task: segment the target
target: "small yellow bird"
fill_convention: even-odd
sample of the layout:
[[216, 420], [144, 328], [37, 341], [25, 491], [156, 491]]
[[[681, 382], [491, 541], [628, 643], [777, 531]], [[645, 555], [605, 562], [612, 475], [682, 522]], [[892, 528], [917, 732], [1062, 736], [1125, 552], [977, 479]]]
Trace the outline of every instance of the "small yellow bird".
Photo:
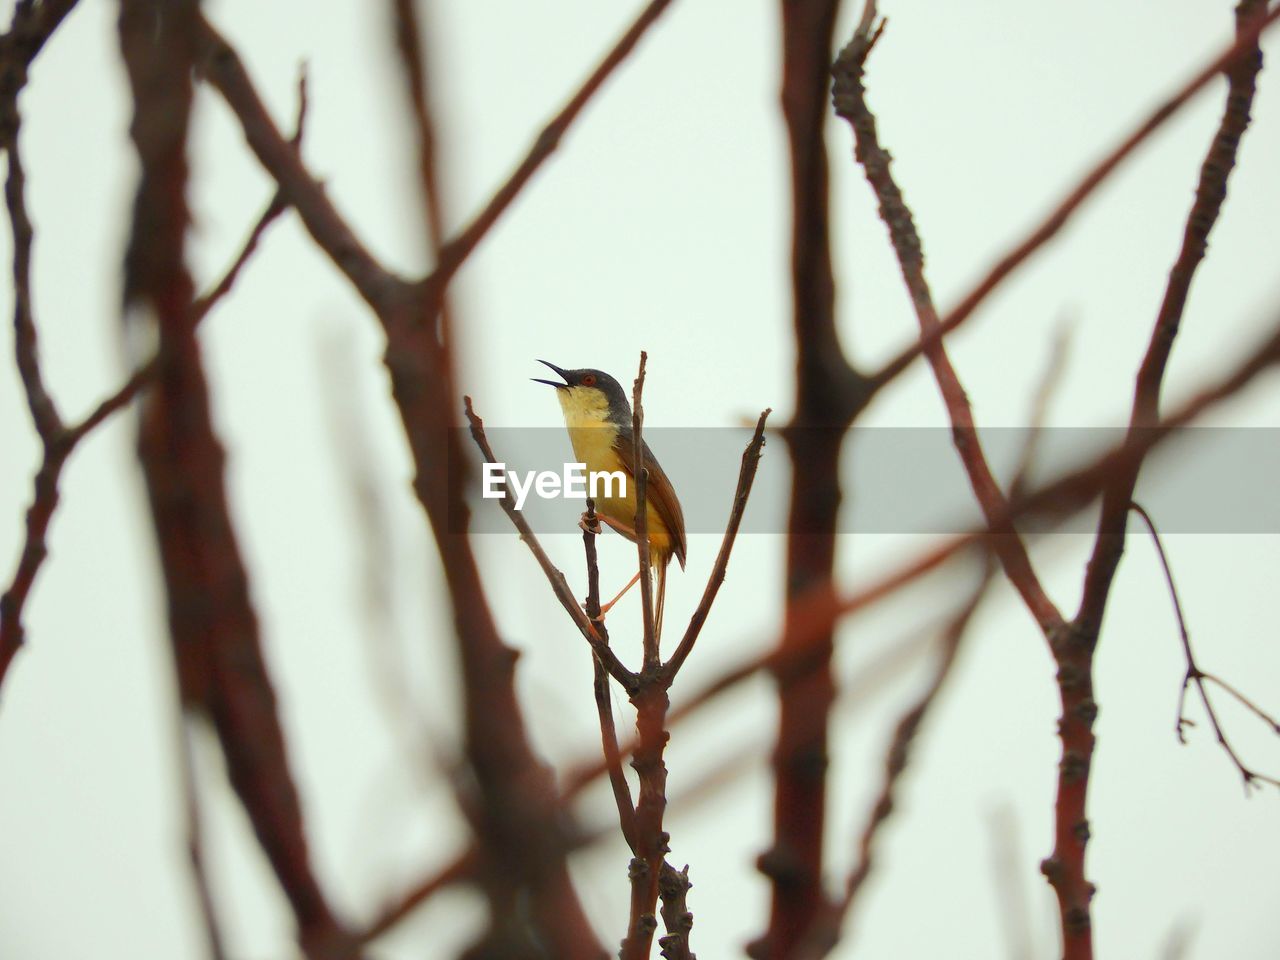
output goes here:
[[[633, 481], [638, 471], [635, 464], [631, 408], [624, 389], [610, 374], [590, 368], [566, 370], [546, 361], [539, 360], [563, 378], [564, 383], [532, 378], [556, 388], [575, 456], [589, 473], [622, 471], [628, 479], [621, 496], [598, 498], [595, 506], [599, 518], [630, 541], [635, 542], [636, 499]], [[684, 569], [686, 557], [686, 532], [682, 509], [671, 483], [646, 443], [643, 444], [643, 457], [648, 476], [646, 491], [646, 516], [651, 566], [658, 571], [654, 621], [655, 635], [660, 637], [668, 566], [673, 555]], [[639, 580], [639, 572], [601, 611], [600, 618]]]

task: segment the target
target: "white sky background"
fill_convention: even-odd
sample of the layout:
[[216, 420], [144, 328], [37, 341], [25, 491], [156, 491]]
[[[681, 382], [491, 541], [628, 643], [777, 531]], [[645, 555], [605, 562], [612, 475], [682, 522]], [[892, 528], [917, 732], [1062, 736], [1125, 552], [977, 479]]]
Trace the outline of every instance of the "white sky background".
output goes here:
[[[387, 685], [403, 692], [447, 754], [456, 694], [432, 551], [408, 485], [410, 468], [382, 371], [377, 323], [288, 215], [203, 330], [217, 424], [229, 451], [228, 481], [304, 799], [317, 869], [340, 911], [355, 924], [462, 841], [443, 786], [424, 783], [425, 753], [401, 734]], [[782, 423], [792, 393], [785, 151], [777, 105], [778, 5], [677, 0], [460, 274], [455, 293], [466, 341], [460, 381], [490, 425], [558, 426], [560, 416], [533, 358], [609, 370], [629, 382], [641, 347], [650, 351], [646, 422], [658, 426], [731, 425], [769, 405]], [[23, 959], [197, 957], [203, 948], [183, 849], [174, 694], [152, 538], [134, 460], [131, 417], [119, 416], [85, 443], [66, 468], [48, 561], [26, 611], [29, 641], [0, 691], [0, 955]], [[947, 306], [1105, 150], [1230, 37], [1230, 3], [888, 3], [889, 29], [869, 64], [870, 99], [923, 236], [936, 298]], [[1273, 791], [1250, 800], [1205, 726], [1180, 748], [1171, 731], [1182, 662], [1169, 601], [1148, 540], [1133, 536], [1113, 592], [1098, 664], [1099, 742], [1091, 788], [1096, 941], [1106, 957], [1154, 957], [1181, 935], [1189, 958], [1277, 956], [1280, 930], [1272, 894], [1280, 830]], [[1050, 852], [1057, 698], [1047, 649], [1009, 589], [998, 589], [976, 622], [957, 674], [931, 716], [878, 849], [879, 864], [837, 956], [982, 958], [1007, 955], [1007, 929], [1027, 926], [1038, 958], [1056, 955], [1054, 905], [1036, 864]], [[953, 355], [982, 425], [1022, 424], [1057, 325], [1069, 320], [1072, 358], [1050, 421], [1071, 426], [1121, 423], [1225, 86], [1218, 81], [1166, 128], [953, 341]], [[45, 374], [65, 416], [74, 420], [120, 383], [119, 271], [135, 172], [112, 4], [83, 0], [39, 59], [21, 103], [35, 246], [35, 300]], [[312, 100], [304, 156], [370, 249], [397, 270], [422, 270], [412, 159], [388, 21], [380, 3], [236, 3], [209, 5], [283, 127], [292, 122], [297, 64], [309, 62]], [[472, 1], [428, 16], [452, 224], [475, 212], [637, 9], [638, 3]], [[674, 862], [692, 864], [695, 951], [725, 957], [763, 928], [768, 891], [752, 862], [769, 840], [768, 754], [774, 717], [768, 687], [759, 682], [675, 737], [668, 761], [675, 798], [740, 744], [756, 744], [750, 775], [669, 816]], [[1273, 66], [1265, 70], [1228, 202], [1195, 285], [1164, 396], [1183, 398], [1246, 352], [1275, 311], [1280, 95]], [[1280, 656], [1271, 609], [1280, 538], [1171, 535], [1168, 545], [1203, 664], [1280, 708]], [[558, 765], [597, 748], [589, 657], [514, 535], [480, 542], [503, 631], [522, 652], [520, 686], [536, 746]], [[831, 122], [840, 331], [856, 358], [870, 369], [910, 338], [915, 323], [843, 123]], [[219, 275], [272, 191], [219, 99], [202, 90], [195, 121], [192, 262], [203, 285]], [[290, 921], [207, 743], [200, 764], [215, 889], [234, 958], [291, 956]], [[926, 674], [920, 666], [845, 703], [833, 721], [832, 882], [844, 875], [891, 726]], [[674, 698], [769, 641], [779, 615], [782, 537], [741, 540], [722, 597]], [[37, 450], [11, 358], [0, 377], [0, 556], [6, 581], [16, 560]], [[960, 577], [945, 577], [842, 631], [842, 674], [923, 630], [961, 596]], [[446, 955], [478, 922], [473, 900], [450, 895], [369, 952], [382, 959]], [[608, 943], [624, 929], [627, 863], [619, 840], [579, 858], [583, 899]], [[922, 366], [878, 400], [866, 423], [942, 425], [936, 389]], [[1055, 600], [1074, 610], [1087, 542], [1057, 537], [1036, 549]], [[922, 540], [845, 537], [840, 561], [849, 579], [873, 576]], [[667, 601], [672, 624], [694, 606], [718, 542], [699, 535]], [[1280, 750], [1262, 727], [1224, 703], [1222, 714], [1247, 759], [1275, 774]], [[1272, 375], [1223, 413], [1219, 422], [1278, 426], [1280, 395]], [[385, 540], [370, 550], [350, 488], [356, 473], [375, 482]], [[371, 562], [395, 612], [389, 623], [370, 614], [364, 578]], [[580, 581], [579, 537], [547, 537], [555, 560]], [[605, 543], [606, 580], [620, 579], [631, 548]], [[1015, 875], [996, 881], [999, 844], [1015, 845]], [[614, 614], [625, 646], [635, 601]], [[848, 6], [838, 35], [847, 39], [859, 10]], [[587, 819], [612, 816], [603, 791]]]

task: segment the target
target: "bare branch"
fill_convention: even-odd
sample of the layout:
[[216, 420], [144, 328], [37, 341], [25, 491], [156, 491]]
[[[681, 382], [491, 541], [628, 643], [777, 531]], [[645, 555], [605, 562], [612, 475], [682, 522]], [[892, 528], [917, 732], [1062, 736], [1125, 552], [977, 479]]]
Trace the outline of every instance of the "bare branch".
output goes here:
[[644, 454], [642, 396], [646, 370], [647, 353], [641, 350], [638, 374], [633, 384], [632, 403], [632, 462], [636, 465], [634, 478], [636, 506], [634, 525], [639, 571], [643, 627], [643, 655], [642, 674], [652, 674], [660, 668], [659, 639], [655, 630], [647, 514], [647, 493], [648, 471]]
[[[22, 644], [23, 631], [21, 619], [26, 600], [47, 554], [46, 535], [58, 505], [58, 484], [63, 466], [82, 440], [113, 415], [127, 406], [158, 375], [159, 361], [154, 357], [136, 370], [115, 392], [102, 400], [80, 423], [59, 427], [45, 450], [43, 463], [35, 478], [33, 499], [27, 514], [27, 536], [17, 571], [0, 604], [0, 681], [4, 676], [9, 663]], [[253, 254], [267, 228], [285, 209], [278, 192], [258, 219], [231, 265], [211, 290], [196, 300], [192, 307], [193, 322], [198, 323], [230, 292], [241, 271]], [[301, 143], [306, 106], [305, 74], [299, 82], [299, 109], [294, 144]]]
[[[563, 573], [552, 564], [522, 513], [515, 509], [512, 498], [502, 497], [500, 503], [550, 583], [554, 594], [613, 678], [628, 692], [636, 689], [638, 677], [622, 664], [576, 600]], [[470, 426], [472, 435], [486, 462], [499, 462], [486, 437], [482, 419], [475, 413], [470, 396], [464, 396], [464, 407]]]
[[448, 887], [462, 882], [475, 880], [478, 875], [476, 850], [472, 848], [457, 856], [444, 867], [424, 880], [416, 884], [389, 907], [356, 938], [363, 944], [368, 944], [390, 931], [415, 910], [438, 892]]
[[262, 653], [256, 615], [230, 514], [223, 479], [224, 452], [213, 428], [192, 303], [193, 285], [183, 260], [189, 215], [185, 204], [187, 127], [192, 95], [191, 76], [199, 14], [196, 2], [163, 3], [158, 0], [124, 0], [120, 20], [120, 43], [136, 108], [130, 129], [142, 167], [126, 260], [125, 293], [130, 322], [153, 322], [157, 328], [160, 358], [155, 390], [143, 413], [139, 435], [139, 453], [155, 526], [168, 602], [168, 621], [184, 710], [209, 715], [223, 747], [229, 777], [294, 913], [303, 952], [316, 960], [357, 957], [360, 951], [334, 916], [312, 870], [302, 812], [277, 711], [274, 690]]
[[[608, 671], [598, 657], [593, 655], [593, 688], [601, 734], [603, 753], [623, 835], [630, 849], [635, 850], [635, 807], [624, 772], [608, 684]], [[583, 540], [588, 579], [588, 595], [585, 607], [586, 614], [606, 645], [610, 641], [604, 621], [600, 619], [599, 572], [595, 539], [600, 529], [593, 500], [587, 499], [583, 525]]]
[[749, 497], [765, 441], [764, 432], [766, 421], [772, 410], [768, 407], [760, 415], [752, 438], [744, 450], [737, 484], [727, 526], [718, 555], [702, 597], [676, 650], [664, 667], [665, 683], [671, 684], [694, 647], [725, 578], [730, 557]]
[[[777, 4], [782, 25], [781, 106], [787, 137], [790, 195], [791, 324], [795, 348], [795, 413], [785, 434], [793, 477], [788, 507], [785, 586], [787, 609], [778, 654], [789, 653], [797, 642], [791, 628], [794, 607], [811, 590], [832, 580], [835, 568], [835, 535], [842, 496], [839, 462], [844, 432], [871, 397], [863, 377], [851, 364], [841, 346], [835, 311], [835, 284], [832, 267], [829, 180], [826, 137], [828, 76], [839, 0], [783, 0]], [[779, 704], [777, 741], [773, 756], [774, 781], [773, 840], [756, 862], [772, 887], [767, 928], [747, 949], [750, 957], [788, 957], [818, 916], [826, 898], [823, 886], [828, 743], [827, 722], [836, 695], [831, 665], [833, 636], [826, 634], [797, 662], [804, 668], [776, 674]]]
[[[1169, 356], [1185, 309], [1192, 279], [1207, 250], [1208, 238], [1218, 218], [1243, 134], [1248, 127], [1257, 76], [1263, 64], [1258, 39], [1262, 26], [1280, 16], [1280, 5], [1265, 18], [1266, 0], [1242, 0], [1236, 10], [1237, 45], [1248, 40], [1241, 55], [1227, 65], [1229, 86], [1223, 115], [1201, 167], [1195, 199], [1186, 221], [1181, 249], [1171, 271], [1150, 338], [1148, 348], [1136, 378], [1129, 430], [1132, 434], [1157, 422], [1160, 392]], [[1093, 552], [1089, 561], [1076, 622], [1087, 635], [1097, 636], [1115, 571], [1123, 553], [1126, 521], [1141, 462], [1137, 460], [1130, 471], [1116, 477], [1104, 496]]]
[[641, 38], [670, 4], [671, 0], [650, 0], [611, 49], [556, 116], [546, 124], [525, 156], [482, 210], [460, 234], [443, 246], [436, 269], [423, 282], [434, 288], [439, 296], [461, 266], [543, 163], [554, 153], [562, 139], [585, 106], [632, 51]]
[[[836, 113], [849, 123], [855, 136], [855, 154], [879, 202], [879, 215], [886, 225], [923, 337], [938, 329], [939, 319], [925, 272], [923, 248], [911, 212], [892, 173], [889, 154], [880, 146], [875, 117], [867, 104], [863, 76], [866, 60], [883, 29], [883, 21], [877, 27], [875, 0], [868, 0], [859, 28], [835, 61], [833, 97]], [[1023, 542], [1011, 523], [997, 523], [997, 518], [1008, 513], [1006, 499], [990, 469], [978, 435], [968, 398], [941, 340], [925, 351], [950, 419], [955, 446], [965, 468], [972, 490], [993, 534], [992, 547], [1000, 559], [1006, 575], [1046, 634], [1060, 627], [1064, 619], [1046, 593], [1032, 565]]]

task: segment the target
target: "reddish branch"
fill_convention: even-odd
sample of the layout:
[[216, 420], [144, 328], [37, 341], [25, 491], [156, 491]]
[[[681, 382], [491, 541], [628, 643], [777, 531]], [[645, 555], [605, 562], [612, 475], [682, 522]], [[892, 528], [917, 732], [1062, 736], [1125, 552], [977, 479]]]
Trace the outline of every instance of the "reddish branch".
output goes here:
[[464, 462], [454, 414], [456, 394], [448, 345], [440, 341], [436, 322], [443, 285], [412, 284], [387, 271], [361, 244], [298, 157], [282, 140], [234, 50], [206, 23], [200, 25], [203, 70], [238, 118], [251, 148], [299, 214], [310, 235], [374, 310], [387, 336], [386, 362], [396, 403], [416, 468], [414, 489], [432, 527], [440, 553], [451, 604], [463, 681], [466, 752], [478, 790], [477, 805], [469, 812], [482, 849], [478, 872], [490, 905], [491, 928], [472, 954], [527, 951], [536, 937], [566, 960], [602, 954], [569, 881], [565, 859], [568, 843], [551, 774], [532, 753], [514, 691], [514, 653], [499, 636], [467, 535], [468, 511], [462, 492], [463, 477], [447, 465]]
[[[21, 645], [23, 636], [22, 615], [26, 601], [47, 553], [47, 532], [58, 505], [60, 472], [80, 442], [114, 414], [127, 406], [157, 374], [160, 363], [154, 358], [134, 372], [121, 387], [104, 399], [79, 423], [58, 428], [44, 445], [43, 459], [34, 481], [34, 494], [27, 516], [27, 534], [18, 567], [10, 586], [0, 600], [0, 678], [2, 682], [12, 659]], [[254, 253], [265, 231], [286, 209], [278, 192], [258, 219], [233, 262], [214, 286], [195, 301], [191, 308], [195, 323], [202, 321], [232, 289], [242, 270]], [[297, 146], [303, 134], [306, 109], [305, 81], [304, 77], [299, 84], [299, 107], [296, 129], [292, 142]], [[12, 214], [13, 204], [22, 204], [21, 169], [18, 165], [19, 186], [11, 190], [11, 222], [21, 222]], [[29, 256], [22, 286], [29, 288]], [[31, 336], [18, 342], [35, 346], [33, 325]], [[30, 292], [25, 297], [29, 319]], [[10, 178], [14, 176], [15, 168], [11, 163]], [[16, 142], [12, 156], [17, 157]], [[39, 364], [33, 354], [31, 363]], [[24, 242], [30, 243], [29, 231]]]
[[[1242, 392], [1256, 377], [1280, 364], [1280, 314], [1272, 319], [1272, 334], [1249, 353], [1238, 366], [1141, 436], [1140, 445], [1122, 444], [1010, 503], [1008, 519], [1036, 518], [1036, 527], [1047, 529], [1046, 521], [1067, 519], [1094, 501], [1111, 478], [1134, 458], [1144, 457], [1176, 430], [1190, 424], [1222, 402]], [[670, 714], [670, 721], [682, 720], [707, 703], [732, 690], [760, 672], [794, 672], [840, 620], [855, 615], [981, 544], [988, 532], [982, 528], [943, 543], [869, 585], [840, 596], [829, 589], [815, 590], [795, 602], [793, 626], [796, 641], [785, 653], [777, 649], [725, 671], [691, 695]], [[577, 796], [596, 779], [608, 773], [608, 761], [598, 758], [574, 766], [565, 790], [566, 802]], [[435, 890], [443, 883], [437, 875], [424, 881], [419, 889]], [[619, 744], [620, 756], [630, 756], [637, 746], [634, 740]], [[718, 584], [724, 571], [711, 577]], [[559, 578], [548, 575], [554, 587]], [[378, 928], [390, 927], [390, 920]]]
[[[870, 396], [860, 375], [847, 363], [837, 335], [830, 244], [828, 177], [825, 134], [827, 77], [839, 0], [782, 0], [782, 71], [781, 104], [788, 137], [792, 214], [792, 319], [797, 353], [795, 415], [785, 434], [792, 465], [793, 480], [788, 518], [785, 625], [778, 653], [785, 654], [799, 643], [793, 630], [794, 604], [810, 591], [831, 582], [834, 572], [837, 517], [842, 497], [839, 479], [839, 455], [845, 430]], [[772, 885], [769, 926], [748, 951], [755, 958], [787, 958], [822, 912], [828, 717], [836, 693], [831, 671], [832, 635], [826, 632], [808, 652], [800, 668], [776, 672], [780, 705], [778, 736], [773, 759], [775, 781], [774, 840], [757, 863]]]
[[[835, 112], [851, 124], [855, 137], [855, 155], [878, 199], [880, 216], [887, 228], [923, 337], [938, 331], [939, 319], [925, 272], [923, 248], [912, 214], [891, 172], [889, 155], [879, 143], [876, 120], [867, 103], [863, 81], [865, 62], [884, 28], [875, 24], [876, 10], [875, 0], [868, 0], [862, 21], [850, 43], [842, 50], [833, 67]], [[991, 471], [979, 439], [968, 398], [941, 340], [925, 349], [951, 423], [953, 439], [977, 501], [994, 535], [991, 542], [1010, 580], [1046, 634], [1059, 627], [1063, 619], [1039, 582], [1021, 538], [1010, 523], [999, 518], [1008, 513], [1005, 496]]]
[[[593, 653], [593, 689], [601, 735], [603, 757], [619, 817], [620, 830], [630, 849], [635, 851], [635, 806], [623, 768], [608, 681], [609, 673], [599, 657]], [[584, 611], [605, 644], [609, 643], [608, 631], [600, 614], [599, 572], [595, 539], [599, 535], [600, 527], [595, 511], [594, 500], [588, 499], [582, 525], [588, 587]]]
[[637, 744], [631, 764], [638, 777], [639, 787], [633, 822], [633, 855], [628, 872], [631, 883], [630, 922], [619, 953], [621, 960], [648, 960], [652, 942], [657, 925], [656, 908], [659, 895], [659, 880], [669, 846], [663, 823], [667, 803], [666, 790], [667, 771], [664, 755], [669, 736], [665, 726], [669, 705], [668, 684], [663, 682], [658, 636], [655, 631], [646, 509], [646, 488], [648, 473], [644, 466], [642, 397], [647, 356], [642, 350], [632, 398], [633, 463], [637, 464], [635, 483], [637, 508], [635, 525], [643, 616], [643, 654], [638, 686], [629, 696], [636, 713]]
[[[763, 448], [768, 409], [759, 418], [754, 435], [744, 451], [727, 530], [704, 593], [676, 652], [667, 663], [653, 661], [652, 641], [646, 642], [642, 669], [634, 674], [619, 662], [609, 646], [605, 625], [589, 619], [599, 613], [599, 577], [595, 547], [598, 526], [591, 501], [582, 523], [589, 581], [585, 615], [575, 602], [562, 573], [551, 564], [526, 519], [509, 497], [500, 502], [537, 561], [558, 599], [592, 647], [595, 658], [594, 693], [601, 729], [605, 771], [609, 777], [624, 837], [634, 854], [629, 870], [632, 892], [628, 930], [619, 955], [624, 958], [648, 958], [657, 924], [656, 908], [659, 898], [668, 935], [661, 939], [662, 955], [670, 960], [692, 960], [688, 940], [693, 918], [687, 907], [688, 868], [677, 872], [666, 860], [669, 838], [662, 828], [667, 799], [664, 753], [669, 736], [666, 730], [670, 687], [694, 646], [725, 576]], [[636, 712], [637, 736], [629, 750], [640, 784], [638, 802], [633, 802], [621, 765], [621, 757], [605, 675], [613, 676], [627, 692]], [[475, 441], [486, 462], [498, 462], [468, 397], [463, 402]], [[633, 397], [635, 409], [642, 409], [644, 354]], [[644, 501], [638, 492], [637, 522], [638, 540], [645, 541], [643, 521]], [[642, 584], [649, 566], [646, 549], [637, 551]], [[632, 418], [637, 445], [642, 444], [643, 414]], [[646, 618], [645, 630], [652, 631], [652, 618]]]
[[24, 639], [21, 613], [47, 551], [47, 532], [57, 506], [59, 476], [70, 450], [64, 438], [64, 426], [54, 402], [43, 382], [32, 303], [31, 266], [34, 235], [25, 202], [25, 176], [19, 142], [21, 119], [17, 100], [27, 81], [30, 66], [50, 36], [74, 5], [76, 0], [52, 0], [37, 6], [30, 2], [17, 3], [9, 31], [0, 38], [0, 149], [8, 155], [5, 197], [13, 239], [13, 271], [15, 359], [33, 422], [42, 447], [42, 461], [34, 481], [32, 504], [27, 513], [25, 542], [12, 583], [0, 599], [0, 684]]
[[[1097, 546], [1089, 567], [1080, 615], [1068, 625], [1042, 588], [1019, 536], [1007, 520], [1009, 508], [983, 456], [966, 397], [940, 339], [943, 331], [924, 276], [922, 248], [909, 211], [890, 172], [888, 156], [878, 144], [874, 118], [866, 106], [862, 77], [865, 60], [883, 28], [874, 29], [875, 3], [870, 1], [855, 37], [838, 58], [835, 69], [835, 110], [854, 127], [857, 154], [875, 191], [921, 327], [921, 341], [947, 405], [956, 444], [989, 528], [997, 534], [992, 542], [1008, 576], [1048, 638], [1059, 667], [1058, 677], [1063, 707], [1060, 731], [1063, 747], [1056, 812], [1057, 836], [1054, 855], [1041, 866], [1058, 896], [1066, 957], [1092, 957], [1089, 905], [1093, 890], [1084, 873], [1084, 855], [1088, 837], [1085, 800], [1094, 742], [1092, 728], [1097, 709], [1092, 694], [1092, 655], [1111, 578], [1123, 547], [1125, 513], [1141, 461], [1138, 457], [1110, 480], [1104, 499]], [[1246, 125], [1261, 54], [1231, 60], [1228, 109], [1203, 168], [1196, 202], [1136, 390], [1132, 430], [1155, 423], [1160, 382], [1193, 274], [1204, 252], [1207, 237], [1222, 202], [1238, 142]], [[1083, 197], [1079, 191], [1060, 208], [1061, 215], [1019, 248], [1026, 253], [1052, 235]], [[1251, 29], [1256, 42], [1258, 18], [1266, 3], [1246, 0], [1238, 12], [1240, 32]], [[963, 317], [981, 298], [965, 301], [955, 313]], [[1007, 272], [1020, 261], [1015, 257], [1001, 266]], [[1094, 172], [1098, 180], [1111, 169], [1105, 165]], [[1110, 159], [1113, 166], [1123, 155], [1123, 151]]]
[[500, 217], [524, 188], [538, 169], [557, 149], [562, 139], [583, 109], [633, 50], [641, 38], [670, 4], [671, 0], [651, 0], [642, 9], [636, 18], [560, 111], [545, 125], [524, 157], [472, 222], [442, 248], [436, 268], [423, 282], [440, 295], [457, 271]]
[[884, 760], [881, 787], [858, 837], [856, 865], [846, 880], [843, 895], [823, 923], [816, 926], [800, 955], [805, 958], [826, 956], [840, 938], [842, 921], [848, 915], [874, 866], [874, 846], [882, 827], [892, 814], [901, 777], [907, 768], [911, 749], [921, 726], [951, 674], [964, 637], [993, 579], [994, 567], [988, 556], [981, 579], [966, 602], [947, 625], [942, 640], [942, 648], [928, 685], [909, 709], [902, 715], [894, 729]]
[[[1058, 895], [1066, 960], [1093, 956], [1089, 904], [1095, 888], [1085, 877], [1084, 860], [1089, 833], [1086, 796], [1095, 741], [1093, 727], [1098, 709], [1093, 697], [1093, 662], [1106, 603], [1124, 547], [1128, 511], [1143, 458], [1138, 455], [1113, 476], [1105, 489], [1094, 548], [1086, 569], [1080, 605], [1069, 630], [1061, 632], [1054, 645], [1062, 707], [1060, 731], [1062, 753], [1055, 811], [1055, 848], [1041, 868]], [[1257, 45], [1266, 5], [1260, 0], [1244, 0], [1236, 10], [1238, 43], [1247, 43], [1248, 55], [1233, 59], [1227, 68], [1228, 94], [1224, 114], [1201, 169], [1195, 200], [1187, 219], [1182, 247], [1172, 270], [1145, 357], [1137, 376], [1127, 442], [1135, 446], [1158, 419], [1159, 394], [1172, 344], [1184, 312], [1191, 282], [1207, 248], [1208, 235], [1217, 220], [1242, 136], [1246, 128], [1262, 55]]]
[[638, 373], [633, 385], [632, 402], [632, 462], [638, 465], [635, 478], [636, 513], [634, 523], [638, 560], [643, 628], [643, 658], [642, 673], [653, 673], [660, 665], [659, 639], [655, 629], [650, 562], [650, 549], [646, 508], [648, 471], [644, 466], [645, 461], [642, 437], [643, 419], [642, 395], [646, 372], [647, 352], [641, 351]]
[[223, 486], [224, 453], [211, 425], [208, 394], [191, 305], [194, 290], [183, 260], [188, 219], [185, 197], [187, 167], [185, 155], [198, 8], [194, 2], [160, 3], [155, 0], [125, 0], [120, 15], [120, 43], [136, 106], [131, 130], [142, 168], [125, 265], [125, 299], [129, 323], [155, 323], [159, 345], [159, 370], [140, 423], [139, 450], [158, 539], [179, 688], [186, 710], [209, 715], [222, 745], [230, 777], [293, 909], [305, 953], [314, 958], [352, 957], [359, 953], [332, 913], [311, 869], [300, 803], [289, 771], [286, 745], [276, 711], [275, 696], [262, 655], [257, 624]]
[[[514, 502], [510, 497], [500, 498], [500, 503], [547, 578], [555, 595], [595, 654], [613, 678], [629, 693], [636, 687], [639, 678], [619, 660], [608, 644], [608, 635], [602, 624], [593, 622], [577, 601], [563, 572], [554, 566], [522, 512], [515, 509]], [[486, 463], [500, 462], [485, 435], [483, 420], [475, 413], [470, 396], [464, 396], [464, 410], [469, 422], [472, 436]]]
[[[1225, 110], [1200, 171], [1195, 198], [1187, 218], [1181, 248], [1170, 275], [1146, 353], [1136, 377], [1130, 423], [1131, 436], [1158, 421], [1159, 398], [1167, 363], [1180, 325], [1195, 272], [1207, 252], [1208, 237], [1219, 216], [1242, 136], [1249, 124], [1256, 79], [1263, 63], [1257, 37], [1266, 9], [1265, 0], [1243, 0], [1236, 9], [1237, 31], [1240, 41], [1253, 38], [1245, 48], [1247, 55], [1236, 58], [1226, 70], [1229, 83]], [[1114, 574], [1123, 551], [1126, 520], [1140, 464], [1135, 463], [1131, 473], [1118, 476], [1105, 493], [1094, 551], [1090, 561], [1077, 620], [1080, 630], [1096, 638]], [[1264, 21], [1273, 20], [1280, 12], [1279, 6]]]

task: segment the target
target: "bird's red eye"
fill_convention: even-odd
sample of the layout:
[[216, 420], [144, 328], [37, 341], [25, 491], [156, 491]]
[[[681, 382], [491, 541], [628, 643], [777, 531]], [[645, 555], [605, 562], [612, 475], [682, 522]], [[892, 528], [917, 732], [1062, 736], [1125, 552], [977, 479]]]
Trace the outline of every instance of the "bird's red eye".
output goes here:
[[581, 379], [582, 385], [590, 387], [595, 385], [596, 381], [596, 377], [592, 374], [588, 374]]

